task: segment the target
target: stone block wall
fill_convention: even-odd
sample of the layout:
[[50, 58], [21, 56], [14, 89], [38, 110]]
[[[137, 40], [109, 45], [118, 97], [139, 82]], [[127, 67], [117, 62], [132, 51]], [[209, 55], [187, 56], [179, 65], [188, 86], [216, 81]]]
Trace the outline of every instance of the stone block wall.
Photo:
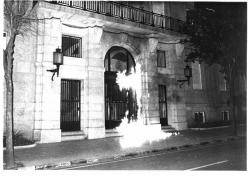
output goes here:
[[24, 137], [31, 139], [33, 138], [34, 117], [35, 99], [35, 55], [36, 49], [34, 46], [36, 42], [36, 35], [32, 32], [36, 30], [36, 26], [33, 24], [31, 24], [30, 31], [29, 30], [22, 35], [19, 35], [16, 37], [14, 53], [13, 79], [14, 89], [14, 96], [13, 100], [14, 104], [13, 106], [14, 116], [14, 132], [18, 132], [23, 133]]

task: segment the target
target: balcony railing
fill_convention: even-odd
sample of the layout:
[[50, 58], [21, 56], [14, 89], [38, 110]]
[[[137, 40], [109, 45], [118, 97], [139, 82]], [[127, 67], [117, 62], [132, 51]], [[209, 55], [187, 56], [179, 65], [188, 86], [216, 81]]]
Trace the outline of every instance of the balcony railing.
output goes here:
[[141, 9], [111, 1], [51, 1], [49, 2], [54, 3], [74, 8], [81, 9], [85, 11], [87, 11], [105, 15], [122, 19], [138, 23], [155, 27], [173, 31], [183, 33], [183, 27], [185, 22], [181, 20], [170, 17], [163, 15], [151, 12]]

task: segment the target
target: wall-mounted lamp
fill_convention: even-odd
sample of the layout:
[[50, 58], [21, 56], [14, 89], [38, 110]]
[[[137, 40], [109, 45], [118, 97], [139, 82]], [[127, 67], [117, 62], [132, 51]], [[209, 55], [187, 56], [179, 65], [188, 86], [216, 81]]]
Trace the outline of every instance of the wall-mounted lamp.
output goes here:
[[57, 48], [55, 52], [53, 52], [53, 65], [56, 65], [56, 69], [51, 69], [46, 71], [52, 72], [53, 74], [51, 78], [52, 82], [54, 80], [54, 76], [56, 72], [57, 74], [57, 78], [59, 75], [59, 68], [61, 64], [62, 66], [63, 62], [63, 54], [61, 50], [62, 49]]
[[187, 66], [184, 68], [184, 76], [187, 78], [184, 80], [177, 80], [177, 81], [179, 84], [180, 89], [184, 83], [187, 82], [188, 82], [188, 86], [189, 85], [190, 79], [192, 76], [192, 67], [191, 69], [189, 65], [185, 65]]

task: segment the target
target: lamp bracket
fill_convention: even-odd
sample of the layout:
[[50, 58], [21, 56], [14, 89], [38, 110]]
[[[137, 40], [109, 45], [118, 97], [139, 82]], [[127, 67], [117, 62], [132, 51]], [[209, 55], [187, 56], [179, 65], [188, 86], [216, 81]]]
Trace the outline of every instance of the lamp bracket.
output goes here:
[[184, 80], [177, 80], [178, 84], [179, 82], [179, 87], [182, 88], [183, 84], [186, 82], [188, 82], [188, 86], [189, 84], [189, 79], [188, 78]]
[[49, 69], [46, 71], [51, 72], [53, 73], [51, 79], [53, 82], [54, 80], [55, 73], [57, 73], [57, 78], [59, 75], [59, 69], [60, 65], [56, 65], [57, 68], [53, 69]]

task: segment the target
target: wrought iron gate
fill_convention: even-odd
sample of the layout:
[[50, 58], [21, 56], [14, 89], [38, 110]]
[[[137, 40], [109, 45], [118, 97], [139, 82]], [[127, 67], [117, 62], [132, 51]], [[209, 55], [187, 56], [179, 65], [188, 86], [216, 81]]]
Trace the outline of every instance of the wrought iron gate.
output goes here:
[[61, 120], [60, 127], [62, 131], [79, 131], [80, 129], [80, 82], [79, 80], [70, 80], [62, 79], [61, 82]]
[[105, 74], [105, 128], [107, 129], [111, 129], [116, 127], [120, 125], [121, 121], [125, 116], [126, 111], [128, 111], [127, 117], [129, 122], [131, 121], [129, 120], [136, 120], [137, 118], [137, 112], [138, 108], [136, 100], [136, 93], [132, 89], [126, 90], [125, 89], [121, 90], [120, 91], [119, 87], [116, 82], [116, 72], [106, 71]]

